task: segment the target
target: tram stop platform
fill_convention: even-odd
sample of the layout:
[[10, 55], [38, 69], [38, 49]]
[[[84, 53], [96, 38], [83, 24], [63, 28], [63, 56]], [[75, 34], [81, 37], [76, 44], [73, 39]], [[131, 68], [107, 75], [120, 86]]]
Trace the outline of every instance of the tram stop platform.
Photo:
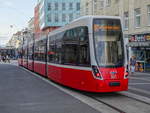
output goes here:
[[35, 76], [31, 73], [15, 65], [5, 64], [0, 64], [0, 112], [3, 113], [100, 113], [86, 104], [84, 103], [83, 103], [70, 95], [60, 90], [44, 81], [38, 77]]

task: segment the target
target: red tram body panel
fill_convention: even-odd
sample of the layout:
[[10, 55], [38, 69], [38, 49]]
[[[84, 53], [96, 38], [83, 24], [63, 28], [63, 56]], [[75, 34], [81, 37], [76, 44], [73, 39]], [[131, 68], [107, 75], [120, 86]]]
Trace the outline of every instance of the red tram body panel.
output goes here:
[[28, 68], [28, 63], [27, 59], [23, 59], [23, 67]]
[[84, 70], [76, 69], [66, 68], [61, 66], [61, 67], [58, 66], [48, 65], [48, 78], [49, 78], [55, 81], [64, 85], [69, 86], [73, 88], [77, 88], [76, 89], [88, 91], [89, 89], [95, 91], [97, 90], [93, 88], [96, 88], [95, 80], [93, 79], [92, 72], [89, 70]]
[[46, 76], [46, 64], [41, 62], [34, 61], [34, 72], [38, 73], [43, 76]]
[[34, 66], [33, 68], [34, 64], [33, 60], [28, 60], [28, 69], [32, 71], [34, 70]]
[[[124, 75], [121, 75], [121, 77], [119, 77], [120, 75], [117, 76], [120, 78], [112, 79], [109, 77], [107, 77], [111, 75], [105, 75], [103, 72], [103, 77], [108, 78], [105, 80], [101, 80], [95, 79], [92, 73], [92, 70], [82, 70], [78, 69], [64, 68], [61, 66], [60, 67], [58, 66], [48, 65], [48, 78], [49, 78], [54, 81], [67, 86], [80, 90], [95, 92], [112, 92], [123, 91], [128, 90], [127, 83], [128, 85], [128, 79], [124, 79]], [[121, 84], [122, 85], [116, 86], [112, 86], [108, 85], [112, 82], [117, 82]], [[124, 71], [124, 68], [120, 68], [122, 69], [118, 69], [119, 74], [123, 74], [122, 71]], [[105, 68], [99, 70], [101, 70], [106, 71], [104, 70], [110, 71], [114, 69], [103, 69]]]

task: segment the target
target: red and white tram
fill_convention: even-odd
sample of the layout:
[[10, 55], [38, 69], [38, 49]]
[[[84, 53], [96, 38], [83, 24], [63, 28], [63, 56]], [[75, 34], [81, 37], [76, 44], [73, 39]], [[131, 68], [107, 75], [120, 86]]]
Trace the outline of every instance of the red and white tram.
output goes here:
[[[50, 79], [61, 84], [77, 89], [86, 91], [97, 92], [112, 92], [123, 91], [128, 89], [128, 74], [126, 69], [124, 49], [123, 36], [120, 18], [116, 17], [102, 16], [87, 16], [76, 20], [66, 26], [49, 33], [49, 35], [39, 40], [36, 40], [34, 44], [25, 47], [34, 47], [34, 52], [31, 58], [33, 62], [34, 71], [44, 76], [46, 76]], [[22, 66], [27, 66], [25, 64]], [[27, 52], [28, 54], [31, 52]]]

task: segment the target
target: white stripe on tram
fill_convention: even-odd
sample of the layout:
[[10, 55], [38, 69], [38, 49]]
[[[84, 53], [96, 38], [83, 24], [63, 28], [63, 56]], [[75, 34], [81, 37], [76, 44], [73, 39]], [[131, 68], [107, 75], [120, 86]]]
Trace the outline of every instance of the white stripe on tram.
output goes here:
[[89, 67], [85, 67], [77, 66], [63, 65], [51, 63], [48, 63], [48, 65], [59, 67], [71, 69], [84, 70], [89, 71], [93, 70]]
[[35, 63], [46, 64], [46, 62], [36, 61], [33, 62]]

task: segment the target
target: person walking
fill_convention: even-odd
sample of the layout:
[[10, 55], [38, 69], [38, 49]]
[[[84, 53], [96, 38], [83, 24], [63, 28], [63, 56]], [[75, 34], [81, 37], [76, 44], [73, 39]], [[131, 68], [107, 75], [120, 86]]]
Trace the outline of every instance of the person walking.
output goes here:
[[10, 63], [10, 59], [8, 55], [6, 55], [6, 60], [9, 64]]
[[0, 53], [0, 63], [2, 61], [2, 57]]
[[6, 58], [4, 54], [2, 57], [2, 61], [5, 63], [6, 62]]
[[132, 75], [135, 71], [136, 60], [135, 56], [132, 56], [130, 59], [130, 67], [131, 73]]

